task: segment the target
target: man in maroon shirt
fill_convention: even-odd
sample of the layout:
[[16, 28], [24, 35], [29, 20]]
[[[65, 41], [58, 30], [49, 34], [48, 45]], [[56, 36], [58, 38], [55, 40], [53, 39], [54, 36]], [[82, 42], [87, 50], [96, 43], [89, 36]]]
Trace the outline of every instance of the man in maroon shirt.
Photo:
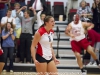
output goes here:
[[1, 22], [1, 18], [5, 16], [6, 15], [5, 12], [5, 3], [9, 2], [7, 1], [9, 0], [0, 0], [0, 20]]
[[[100, 34], [95, 31], [92, 29], [90, 30], [88, 30], [87, 33], [88, 37], [87, 35], [89, 42], [90, 40], [90, 45], [95, 48], [94, 49], [96, 55], [99, 61], [99, 56], [100, 44]], [[91, 56], [90, 63], [87, 65], [92, 65], [94, 63], [95, 65], [93, 58]]]

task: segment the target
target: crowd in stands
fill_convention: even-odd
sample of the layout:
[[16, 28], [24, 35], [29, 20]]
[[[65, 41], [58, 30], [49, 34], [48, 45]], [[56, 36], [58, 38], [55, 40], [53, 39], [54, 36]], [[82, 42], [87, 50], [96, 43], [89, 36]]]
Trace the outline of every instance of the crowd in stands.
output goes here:
[[[0, 0], [0, 37], [2, 38], [1, 41], [1, 46], [4, 52], [5, 62], [6, 63], [4, 69], [4, 71], [6, 71], [7, 63], [7, 57], [9, 54], [10, 66], [10, 70], [13, 71], [14, 54], [16, 53], [16, 57], [20, 58], [19, 61], [20, 63], [24, 63], [24, 62], [28, 63], [28, 64], [32, 62], [31, 59], [31, 55], [30, 48], [32, 40], [32, 36], [33, 36], [35, 32], [34, 27], [35, 22], [37, 22], [38, 28], [44, 23], [44, 19], [47, 14], [48, 13], [45, 13], [49, 11], [46, 5], [46, 1], [44, 0], [34, 0], [28, 1], [30, 0]], [[80, 17], [82, 21], [93, 22], [94, 24], [94, 30], [99, 33], [100, 31], [100, 1], [98, 0], [94, 0], [92, 7], [88, 6], [86, 1], [83, 0], [80, 4], [79, 8], [78, 8], [76, 13], [79, 14]], [[26, 58], [26, 61], [23, 59]], [[16, 2], [14, 4], [13, 1]], [[13, 2], [9, 2], [11, 1], [12, 1]]]

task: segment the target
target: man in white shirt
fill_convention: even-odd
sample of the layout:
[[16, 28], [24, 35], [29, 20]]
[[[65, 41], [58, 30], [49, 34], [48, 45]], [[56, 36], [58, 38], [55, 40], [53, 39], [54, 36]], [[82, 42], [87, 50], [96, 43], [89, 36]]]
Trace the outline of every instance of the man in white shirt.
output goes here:
[[13, 11], [9, 9], [8, 11], [7, 9], [7, 16], [3, 17], [2, 16], [1, 23], [1, 27], [5, 27], [6, 23], [8, 22], [12, 22], [13, 24], [14, 29], [16, 25], [15, 20], [15, 18], [11, 17], [11, 12]]
[[29, 7], [33, 7], [37, 12], [41, 10], [42, 9], [43, 9], [43, 13], [47, 14], [46, 13], [47, 10], [48, 12], [46, 2], [45, 0], [31, 0], [29, 6]]

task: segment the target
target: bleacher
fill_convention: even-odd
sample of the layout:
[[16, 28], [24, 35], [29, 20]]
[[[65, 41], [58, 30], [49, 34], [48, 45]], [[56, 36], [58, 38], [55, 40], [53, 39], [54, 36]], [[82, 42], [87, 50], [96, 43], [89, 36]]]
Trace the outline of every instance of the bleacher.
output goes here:
[[[53, 13], [54, 18], [57, 20], [55, 24], [54, 29], [55, 32], [53, 45], [54, 51], [56, 56], [60, 62], [59, 66], [58, 64], [57, 67], [59, 72], [65, 72], [69, 71], [67, 72], [71, 71], [80, 72], [79, 68], [77, 64], [77, 61], [76, 61], [74, 53], [72, 52], [70, 43], [68, 35], [67, 37], [64, 32], [66, 27], [68, 23], [69, 22], [65, 21], [66, 15], [65, 17], [64, 9], [62, 1], [61, 3], [55, 3], [53, 7], [54, 10]], [[22, 63], [14, 63], [14, 71], [17, 72], [34, 72], [32, 71], [36, 72], [35, 66], [34, 63], [30, 64]], [[96, 73], [100, 74], [100, 71], [96, 65], [88, 66], [84, 65], [85, 69], [89, 72], [87, 73]], [[71, 18], [67, 21], [71, 21], [72, 17], [72, 15], [74, 15], [76, 11], [76, 9], [72, 9], [73, 10], [70, 10], [69, 16]], [[60, 36], [59, 45], [58, 42], [58, 38], [56, 34], [57, 34], [57, 27], [59, 28]], [[64, 15], [64, 21], [58, 21], [59, 15]], [[50, 3], [51, 2], [47, 2], [49, 8], [51, 11], [50, 5], [49, 7]], [[64, 12], [59, 12], [58, 13], [59, 7], [61, 7], [61, 8], [59, 8], [63, 10], [60, 10]], [[35, 30], [37, 30], [37, 26], [35, 23]], [[49, 11], [48, 14], [51, 14]], [[54, 9], [58, 8], [57, 9], [57, 10]], [[62, 4], [62, 7], [61, 6]]]
[[[56, 23], [54, 27], [55, 33], [53, 46], [55, 54], [55, 56], [56, 54], [58, 59], [60, 62], [59, 66], [58, 64], [57, 67], [59, 72], [80, 72], [80, 70], [77, 64], [77, 62], [73, 53], [71, 49], [71, 46], [69, 41], [69, 37], [64, 34], [65, 27], [67, 26], [67, 21], [62, 22], [58, 21], [56, 21]], [[22, 63], [14, 63], [14, 71], [17, 72], [36, 72], [35, 65], [34, 63], [30, 64]], [[96, 65], [88, 66], [84, 65], [85, 69], [87, 70], [88, 74], [90, 73], [97, 74], [95, 73], [100, 74], [100, 71]], [[58, 40], [56, 35], [56, 31], [57, 25], [59, 27], [60, 35], [59, 48], [57, 45], [57, 40]], [[37, 29], [37, 25], [35, 23], [35, 29]], [[59, 54], [57, 56], [57, 48], [58, 50], [58, 52]]]

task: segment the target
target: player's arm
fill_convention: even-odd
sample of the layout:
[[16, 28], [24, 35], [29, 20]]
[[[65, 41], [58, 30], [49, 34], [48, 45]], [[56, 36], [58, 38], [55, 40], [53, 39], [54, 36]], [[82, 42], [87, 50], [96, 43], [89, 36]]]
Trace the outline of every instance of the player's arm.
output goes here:
[[52, 45], [52, 44], [51, 42], [51, 47], [52, 57], [56, 65], [60, 63], [59, 60], [56, 59], [54, 52]]
[[82, 23], [83, 27], [87, 30], [89, 30], [93, 28], [94, 28], [94, 24], [93, 23], [83, 22]]
[[65, 31], [65, 33], [67, 36], [74, 37], [74, 35], [70, 33], [70, 31], [72, 28], [70, 23], [66, 28]]
[[34, 61], [36, 60], [36, 52], [35, 48], [37, 45], [41, 37], [41, 36], [39, 32], [36, 32], [34, 36], [34, 38], [31, 45], [31, 55]]

